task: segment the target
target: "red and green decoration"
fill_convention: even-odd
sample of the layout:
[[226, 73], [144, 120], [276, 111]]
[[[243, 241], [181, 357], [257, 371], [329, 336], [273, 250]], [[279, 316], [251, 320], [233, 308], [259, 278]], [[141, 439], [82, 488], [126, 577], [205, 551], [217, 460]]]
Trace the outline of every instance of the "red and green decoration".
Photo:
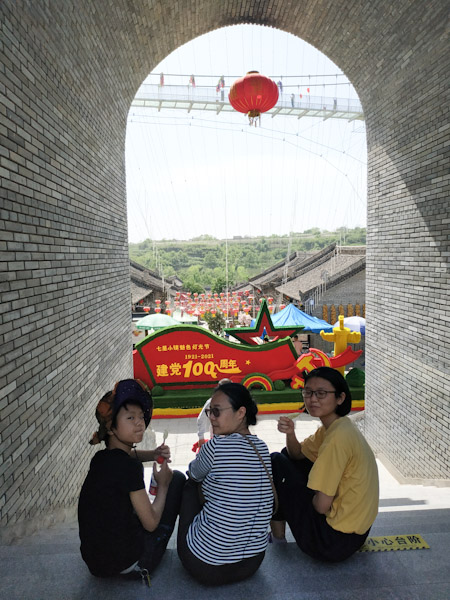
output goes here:
[[248, 389], [252, 389], [254, 387], [263, 389], [266, 391], [273, 391], [274, 387], [273, 383], [270, 377], [264, 374], [260, 373], [254, 373], [247, 376], [240, 382]]
[[304, 326], [274, 327], [266, 300], [263, 298], [255, 323], [254, 327], [225, 328], [224, 331], [245, 344], [254, 345], [259, 345], [255, 338], [263, 338], [266, 334], [273, 342], [280, 338], [291, 337], [304, 329]]

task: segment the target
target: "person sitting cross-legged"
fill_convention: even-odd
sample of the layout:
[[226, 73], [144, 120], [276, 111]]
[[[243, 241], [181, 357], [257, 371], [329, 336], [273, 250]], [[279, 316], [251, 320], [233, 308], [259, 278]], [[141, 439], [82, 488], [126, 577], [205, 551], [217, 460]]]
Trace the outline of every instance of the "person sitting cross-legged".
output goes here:
[[[82, 557], [93, 575], [100, 577], [120, 576], [129, 578], [140, 577], [149, 583], [149, 575], [158, 565], [165, 551], [179, 511], [182, 492], [186, 479], [183, 473], [169, 469], [170, 449], [164, 444], [153, 450], [136, 450], [135, 445], [141, 441], [152, 416], [152, 399], [148, 388], [141, 381], [130, 379], [118, 382], [113, 391], [107, 393], [98, 403], [96, 412], [99, 428], [92, 438], [90, 444], [105, 443], [106, 448], [96, 453], [91, 460], [90, 468], [81, 490], [78, 507], [79, 531]], [[153, 472], [158, 484], [157, 495], [152, 505], [145, 488], [142, 462], [156, 460], [157, 456], [165, 459], [158, 470], [154, 463]]]
[[[256, 424], [257, 407], [246, 387], [236, 383], [226, 383], [217, 387], [212, 397], [210, 407], [205, 410], [211, 421], [214, 437], [201, 446], [198, 455], [189, 465], [189, 478], [184, 488], [180, 516], [177, 543], [178, 554], [184, 567], [196, 580], [205, 585], [218, 585], [240, 581], [254, 574], [263, 560], [268, 540], [267, 532], [273, 507], [273, 498], [269, 452], [265, 443], [249, 431], [249, 426]], [[203, 499], [199, 496], [200, 487]]]
[[296, 439], [293, 420], [281, 416], [278, 423], [278, 430], [286, 434], [286, 446], [281, 453], [271, 454], [273, 476], [279, 499], [279, 509], [271, 521], [272, 539], [274, 543], [285, 541], [286, 520], [300, 549], [312, 557], [324, 561], [341, 561], [352, 555], [363, 545], [378, 512], [379, 491], [378, 472], [374, 454], [363, 436], [347, 416], [351, 409], [351, 394], [344, 377], [336, 370], [329, 367], [319, 367], [306, 375], [303, 397], [309, 415], [320, 418], [321, 424], [316, 433], [301, 442]]

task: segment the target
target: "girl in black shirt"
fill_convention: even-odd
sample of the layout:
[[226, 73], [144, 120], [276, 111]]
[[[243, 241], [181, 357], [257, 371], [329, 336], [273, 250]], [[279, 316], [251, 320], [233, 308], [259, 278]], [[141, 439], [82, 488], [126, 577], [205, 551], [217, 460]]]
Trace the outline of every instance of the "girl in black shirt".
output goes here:
[[[141, 441], [152, 415], [152, 397], [147, 387], [139, 380], [124, 380], [115, 385], [114, 392], [108, 392], [97, 405], [96, 416], [100, 426], [89, 443], [94, 444], [105, 442], [106, 449], [99, 451], [92, 459], [89, 472], [81, 490], [78, 509], [79, 528], [81, 543], [81, 553], [92, 574], [101, 577], [120, 575], [127, 577], [141, 576], [149, 581], [149, 575], [160, 562], [174, 527], [179, 510], [185, 477], [182, 473], [169, 469], [170, 449], [164, 444], [152, 451], [136, 450], [134, 445]], [[159, 470], [153, 465], [154, 476], [158, 484], [158, 493], [152, 505], [145, 489], [142, 462], [153, 461], [158, 457], [165, 458]]]

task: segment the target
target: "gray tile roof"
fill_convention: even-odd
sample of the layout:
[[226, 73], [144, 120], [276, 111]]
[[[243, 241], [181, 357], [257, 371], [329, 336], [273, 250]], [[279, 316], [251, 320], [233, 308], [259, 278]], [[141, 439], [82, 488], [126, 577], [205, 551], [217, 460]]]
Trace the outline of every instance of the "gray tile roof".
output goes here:
[[334, 244], [333, 247], [328, 247], [315, 255], [311, 259], [304, 262], [298, 276], [288, 281], [286, 285], [281, 285], [275, 290], [291, 298], [303, 301], [308, 293], [325, 283], [328, 289], [339, 282], [364, 268], [365, 268], [365, 247], [361, 246], [355, 247], [343, 247], [337, 248]]
[[139, 284], [132, 280], [131, 281], [131, 290], [132, 304], [136, 304], [147, 296], [152, 293], [152, 289]]
[[252, 286], [257, 287], [266, 284], [271, 284], [275, 285], [281, 283], [283, 279], [286, 263], [288, 267], [288, 278], [291, 278], [297, 272], [304, 260], [311, 256], [311, 253], [305, 252], [294, 252], [289, 255], [288, 259], [284, 259], [273, 265], [249, 280], [249, 282]]
[[136, 303], [153, 292], [155, 292], [160, 295], [165, 291], [169, 293], [175, 289], [180, 289], [182, 283], [178, 278], [172, 277], [168, 278], [163, 282], [162, 278], [155, 272], [135, 262], [130, 260], [130, 269], [131, 287], [132, 303]]

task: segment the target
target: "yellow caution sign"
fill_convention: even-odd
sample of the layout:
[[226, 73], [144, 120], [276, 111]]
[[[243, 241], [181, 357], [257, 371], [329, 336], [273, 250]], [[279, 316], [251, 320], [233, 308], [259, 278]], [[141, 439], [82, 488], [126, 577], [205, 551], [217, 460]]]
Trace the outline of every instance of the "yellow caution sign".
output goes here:
[[368, 552], [404, 550], [429, 549], [430, 547], [422, 537], [420, 534], [409, 534], [407, 535], [381, 536], [377, 537], [368, 537], [359, 551], [362, 552]]

